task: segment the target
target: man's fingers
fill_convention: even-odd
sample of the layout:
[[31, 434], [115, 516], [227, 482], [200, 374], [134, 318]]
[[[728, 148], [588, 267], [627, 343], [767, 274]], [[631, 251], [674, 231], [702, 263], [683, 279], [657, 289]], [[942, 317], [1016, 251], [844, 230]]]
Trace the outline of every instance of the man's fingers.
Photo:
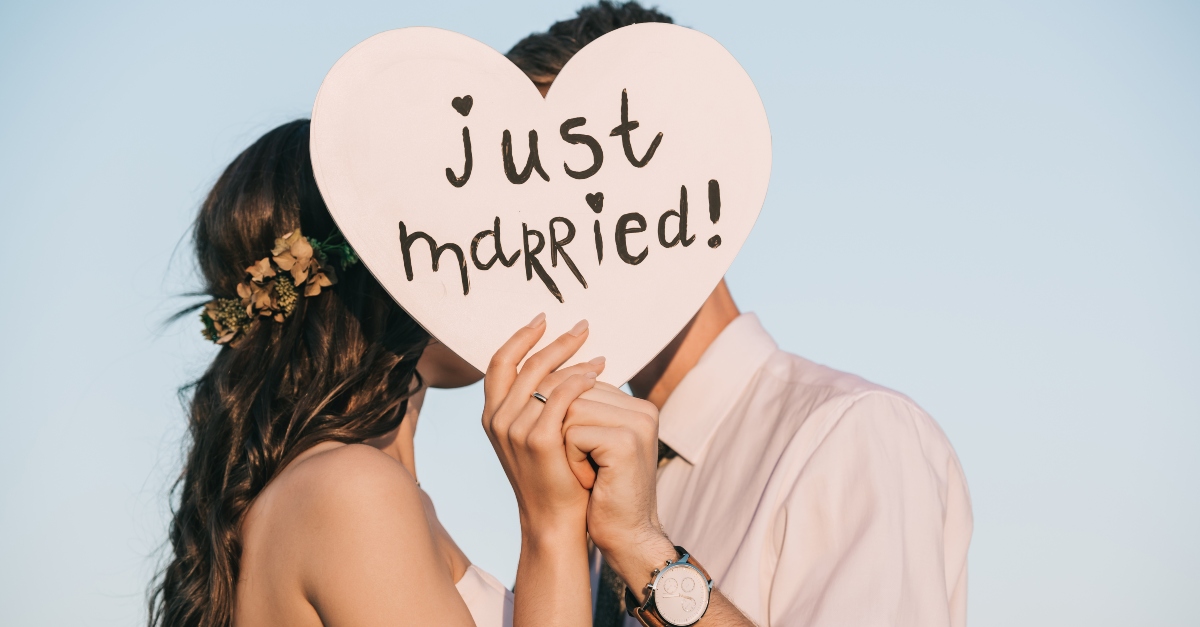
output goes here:
[[647, 441], [657, 439], [657, 424], [653, 417], [643, 412], [616, 406], [607, 402], [588, 399], [587, 396], [593, 389], [581, 395], [568, 409], [561, 428], [565, 430], [575, 426], [593, 426], [613, 428], [619, 427], [631, 429]]
[[624, 463], [628, 464], [630, 459], [642, 456], [652, 460], [656, 455], [658, 428], [656, 407], [646, 401], [634, 398], [618, 390], [614, 392], [598, 384], [591, 389], [584, 392], [568, 408], [561, 427], [569, 466], [582, 486], [590, 490], [596, 481], [597, 467]]
[[594, 484], [596, 471], [589, 462], [589, 457], [600, 468], [617, 466], [638, 455], [639, 435], [629, 428], [623, 427], [608, 427], [585, 425], [576, 425], [566, 429], [564, 433], [564, 441], [568, 462], [573, 472], [584, 487], [590, 489]]
[[493, 356], [488, 366], [484, 381], [485, 398], [488, 406], [484, 413], [485, 428], [489, 427], [488, 423], [492, 415], [506, 397], [517, 375], [517, 366], [543, 335], [546, 327], [544, 314], [539, 314], [530, 323], [513, 334]]
[[602, 427], [577, 427], [563, 432], [565, 450], [569, 467], [583, 488], [589, 490], [594, 486], [597, 475], [596, 471], [588, 457], [593, 442], [599, 436], [583, 432], [580, 430], [602, 429]]

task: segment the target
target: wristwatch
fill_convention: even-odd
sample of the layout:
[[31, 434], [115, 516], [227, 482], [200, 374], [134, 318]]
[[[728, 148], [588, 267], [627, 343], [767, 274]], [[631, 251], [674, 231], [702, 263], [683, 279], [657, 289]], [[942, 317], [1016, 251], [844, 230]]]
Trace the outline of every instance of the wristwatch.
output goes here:
[[644, 627], [683, 627], [695, 624], [704, 616], [709, 604], [712, 582], [707, 572], [682, 547], [674, 546], [679, 558], [673, 561], [667, 561], [663, 568], [651, 572], [652, 581], [644, 587], [647, 593], [644, 601], [640, 606], [628, 587], [625, 592], [625, 602], [628, 613], [636, 618]]

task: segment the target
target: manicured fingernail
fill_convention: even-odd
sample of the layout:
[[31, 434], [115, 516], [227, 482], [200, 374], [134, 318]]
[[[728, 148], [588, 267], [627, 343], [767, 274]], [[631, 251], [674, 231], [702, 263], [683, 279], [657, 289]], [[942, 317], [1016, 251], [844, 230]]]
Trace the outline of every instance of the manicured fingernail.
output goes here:
[[589, 379], [594, 379], [598, 376], [596, 372], [587, 372], [584, 376]]
[[606, 360], [602, 355], [598, 357], [594, 358], [587, 363], [598, 366], [604, 364]]
[[527, 326], [527, 328], [537, 328], [543, 324], [545, 320], [545, 313], [539, 313]]
[[575, 336], [579, 336], [588, 329], [588, 321], [585, 319], [579, 321], [572, 329], [568, 331], [568, 334]]

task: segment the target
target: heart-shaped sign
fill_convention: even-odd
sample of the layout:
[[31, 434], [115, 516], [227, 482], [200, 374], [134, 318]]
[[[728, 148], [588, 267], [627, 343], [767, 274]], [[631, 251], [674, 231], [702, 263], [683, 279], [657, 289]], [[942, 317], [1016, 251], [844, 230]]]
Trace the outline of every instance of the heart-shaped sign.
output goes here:
[[567, 63], [545, 98], [513, 63], [487, 46], [460, 34], [432, 28], [407, 28], [381, 33], [354, 47], [335, 64], [321, 86], [312, 115], [311, 153], [319, 188], [341, 230], [382, 286], [430, 333], [482, 371], [501, 343], [541, 311], [550, 325], [542, 345], [586, 317], [591, 333], [578, 358], [607, 357], [602, 380], [621, 385], [643, 367], [687, 324], [730, 265], [756, 220], [767, 191], [771, 160], [770, 133], [763, 105], [749, 76], [721, 45], [702, 33], [675, 25], [643, 24], [618, 29], [588, 44]]

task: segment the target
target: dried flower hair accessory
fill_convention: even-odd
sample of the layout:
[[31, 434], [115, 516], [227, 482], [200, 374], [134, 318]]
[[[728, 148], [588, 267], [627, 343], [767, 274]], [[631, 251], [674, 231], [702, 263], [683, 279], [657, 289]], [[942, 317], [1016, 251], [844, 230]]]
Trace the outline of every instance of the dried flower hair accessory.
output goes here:
[[200, 316], [204, 326], [202, 333], [205, 338], [218, 344], [230, 343], [259, 319], [264, 316], [281, 323], [293, 312], [300, 294], [309, 297], [319, 295], [322, 289], [337, 284], [335, 264], [343, 270], [357, 263], [359, 259], [342, 235], [336, 230], [324, 241], [306, 237], [298, 229], [277, 238], [269, 256], [258, 261], [244, 270], [249, 277], [237, 286], [238, 298], [214, 299], [206, 304]]

